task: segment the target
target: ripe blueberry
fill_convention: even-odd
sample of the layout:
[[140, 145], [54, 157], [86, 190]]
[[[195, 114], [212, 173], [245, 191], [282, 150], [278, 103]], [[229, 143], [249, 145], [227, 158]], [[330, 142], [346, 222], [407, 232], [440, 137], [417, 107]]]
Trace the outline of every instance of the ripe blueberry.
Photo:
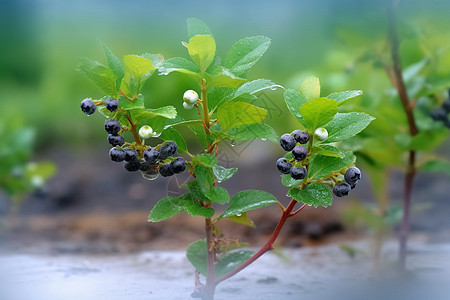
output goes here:
[[164, 160], [165, 159], [170, 156], [174, 156], [177, 150], [177, 146], [175, 142], [173, 141], [168, 141], [168, 142], [163, 144], [160, 148], [160, 159]]
[[140, 162], [137, 160], [133, 161], [125, 162], [124, 167], [127, 171], [132, 172], [138, 171], [140, 168]]
[[450, 113], [450, 99], [445, 100], [442, 104], [442, 108], [448, 113]]
[[338, 197], [340, 197], [347, 196], [351, 189], [351, 185], [346, 182], [341, 183], [343, 184], [338, 185], [336, 184], [333, 188], [333, 193]]
[[174, 175], [174, 174], [171, 168], [171, 163], [166, 163], [161, 167], [160, 168], [159, 173], [164, 177], [166, 177]]
[[118, 134], [119, 130], [120, 131], [121, 127], [120, 123], [117, 120], [109, 119], [105, 121], [104, 127], [107, 133], [108, 132], [110, 134]]
[[300, 130], [294, 130], [291, 134], [295, 139], [298, 143], [303, 144], [309, 143], [308, 142], [310, 138], [309, 134], [307, 132]]
[[292, 167], [290, 170], [290, 174], [293, 179], [298, 180], [304, 179], [306, 177], [307, 171], [306, 167], [298, 168], [300, 167]]
[[345, 181], [346, 182], [350, 184], [356, 183], [361, 177], [361, 171], [356, 167], [350, 167], [350, 168], [346, 170], [344, 177]]
[[125, 157], [125, 151], [121, 149], [111, 148], [109, 152], [110, 159], [113, 161], [118, 162], [124, 161]]
[[170, 165], [171, 169], [174, 174], [177, 174], [183, 172], [186, 168], [186, 161], [181, 157], [179, 157], [170, 163]]
[[144, 160], [141, 160], [140, 163], [140, 171], [145, 172], [154, 172], [158, 173], [158, 171], [155, 171], [157, 165], [154, 163], [148, 162]]
[[119, 101], [115, 99], [108, 99], [105, 101], [105, 105], [108, 110], [112, 112], [113, 112], [117, 110], [119, 105]]
[[125, 149], [125, 161], [130, 162], [134, 161], [138, 161], [138, 152], [136, 150], [132, 149]]
[[124, 143], [125, 142], [124, 139], [122, 135], [112, 134], [108, 134], [108, 135], [107, 139], [109, 143], [113, 146], [122, 146]]
[[96, 106], [94, 102], [91, 99], [87, 98], [83, 100], [82, 99], [81, 106], [80, 104], [81, 109], [86, 115], [90, 115], [94, 113], [96, 110]]
[[160, 156], [160, 152], [154, 148], [152, 147], [144, 151], [143, 155], [144, 159], [148, 162], [153, 162], [157, 161], [159, 156]]
[[433, 120], [438, 121], [443, 121], [445, 122], [447, 118], [447, 114], [446, 111], [442, 108], [435, 108], [430, 111], [430, 116]]
[[281, 174], [289, 174], [290, 172], [291, 167], [292, 169], [292, 164], [284, 158], [279, 158], [276, 163], [276, 165]]
[[304, 160], [306, 158], [307, 154], [307, 149], [305, 147], [301, 146], [295, 146], [292, 151], [292, 154], [295, 159], [295, 160], [300, 161]]
[[351, 187], [351, 189], [354, 189], [359, 181], [355, 181], [357, 182], [349, 183]]
[[283, 134], [280, 138], [280, 144], [282, 148], [286, 151], [290, 151], [295, 147], [296, 143], [296, 141], [292, 135], [288, 134]]

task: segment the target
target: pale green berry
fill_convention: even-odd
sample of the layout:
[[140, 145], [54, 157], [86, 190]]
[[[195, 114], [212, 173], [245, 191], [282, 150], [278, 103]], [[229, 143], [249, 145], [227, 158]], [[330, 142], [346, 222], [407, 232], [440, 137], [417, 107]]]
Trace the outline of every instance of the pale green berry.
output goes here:
[[321, 141], [323, 141], [327, 139], [328, 137], [328, 133], [326, 129], [324, 128], [317, 128], [314, 133], [314, 137], [315, 136]]
[[183, 107], [188, 110], [192, 109], [193, 107], [194, 109], [195, 104], [191, 104], [184, 102], [183, 103]]
[[147, 139], [153, 136], [153, 131], [151, 127], [147, 125], [143, 125], [139, 130], [139, 136], [144, 139]]
[[184, 102], [188, 104], [194, 104], [198, 101], [199, 97], [197, 93], [193, 90], [188, 90], [184, 93], [183, 98]]

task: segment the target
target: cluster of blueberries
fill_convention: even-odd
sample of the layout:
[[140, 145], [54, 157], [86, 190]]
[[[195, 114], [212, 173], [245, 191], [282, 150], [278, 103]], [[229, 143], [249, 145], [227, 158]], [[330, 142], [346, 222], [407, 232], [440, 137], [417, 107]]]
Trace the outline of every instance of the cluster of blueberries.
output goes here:
[[300, 144], [306, 144], [310, 140], [310, 136], [307, 132], [300, 130], [296, 130], [289, 134], [283, 134], [280, 139], [280, 144], [282, 148], [286, 151], [291, 151], [293, 157], [295, 162], [293, 167], [292, 163], [285, 158], [279, 158], [276, 163], [278, 170], [283, 174], [290, 174], [293, 179], [300, 180], [306, 178], [307, 170], [305, 166], [300, 166], [300, 162], [304, 160], [307, 156], [308, 150]]
[[[137, 150], [130, 148], [118, 148], [124, 145], [125, 141], [123, 135], [119, 134], [121, 127], [120, 123], [116, 120], [112, 119], [105, 120], [104, 128], [108, 134], [107, 140], [114, 147], [109, 150], [109, 158], [115, 162], [124, 162], [124, 167], [127, 171], [134, 172], [140, 170], [143, 174], [154, 175], [159, 171], [162, 176], [166, 177], [183, 172], [186, 168], [186, 161], [181, 157], [174, 157], [177, 151], [177, 144], [173, 141], [168, 141], [160, 146], [159, 151], [153, 147], [149, 147], [143, 151], [142, 159], [139, 159], [139, 154]], [[96, 104], [90, 99], [84, 99], [81, 103], [81, 109], [85, 114], [90, 115], [94, 113], [96, 109]], [[115, 99], [109, 99], [104, 102], [106, 107], [111, 112], [118, 110], [119, 102]], [[166, 163], [162, 162], [170, 157], [171, 161]]]
[[333, 193], [338, 197], [340, 197], [347, 196], [351, 189], [354, 189], [361, 178], [361, 172], [358, 168], [353, 166], [346, 170], [345, 174], [344, 175], [344, 181], [340, 184], [336, 184], [333, 188]]
[[449, 116], [450, 112], [450, 88], [449, 91], [449, 99], [445, 100], [439, 108], [435, 108], [430, 111], [430, 116], [433, 120], [444, 123], [446, 127], [450, 128], [450, 120]]

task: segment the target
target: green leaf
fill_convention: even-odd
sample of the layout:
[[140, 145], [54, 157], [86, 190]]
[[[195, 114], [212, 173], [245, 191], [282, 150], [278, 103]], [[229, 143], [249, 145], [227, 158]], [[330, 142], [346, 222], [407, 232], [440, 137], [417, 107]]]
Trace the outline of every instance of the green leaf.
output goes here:
[[152, 62], [153, 67], [158, 68], [164, 60], [164, 57], [160, 54], [155, 54], [145, 53], [139, 56], [151, 60]]
[[222, 127], [223, 131], [227, 131], [229, 129], [237, 126], [255, 123], [260, 123], [265, 118], [267, 114], [267, 110], [264, 109], [245, 102], [231, 102], [223, 105], [219, 107], [217, 114], [218, 119]]
[[300, 111], [300, 107], [307, 102], [306, 98], [301, 94], [295, 90], [291, 89], [287, 89], [284, 94], [284, 98], [287, 106], [292, 115], [302, 124], [304, 124], [304, 121], [301, 115]]
[[224, 181], [229, 179], [236, 173], [238, 169], [236, 168], [226, 168], [217, 164], [218, 165], [213, 166], [213, 168], [212, 169], [215, 177], [219, 182]]
[[140, 111], [144, 112], [145, 105], [144, 101], [144, 97], [141, 93], [134, 101], [130, 101], [129, 99], [122, 96], [119, 97], [119, 107], [124, 110], [131, 111], [131, 113], [140, 113]]
[[423, 130], [413, 137], [408, 134], [399, 134], [395, 136], [395, 140], [399, 146], [406, 150], [427, 151], [432, 151], [438, 146], [446, 139], [447, 135], [447, 130], [443, 128], [439, 129]]
[[196, 179], [203, 193], [207, 193], [208, 192], [213, 188], [214, 180], [211, 168], [202, 166], [197, 166], [194, 168], [195, 176], [196, 174]]
[[202, 165], [208, 167], [214, 167], [216, 164], [217, 166], [217, 159], [213, 154], [207, 153], [203, 153], [194, 156], [193, 162], [199, 165]]
[[282, 184], [287, 187], [290, 188], [299, 184], [302, 180], [297, 180], [292, 178], [290, 174], [282, 174], [281, 179]]
[[228, 203], [230, 201], [230, 197], [228, 192], [224, 187], [218, 186], [214, 186], [210, 191], [206, 193], [206, 196], [209, 200], [209, 202], [217, 203], [222, 204]]
[[259, 190], [246, 190], [238, 193], [233, 197], [228, 207], [220, 217], [222, 218], [234, 215], [239, 215], [250, 210], [252, 210], [268, 206], [274, 204], [278, 202], [276, 198], [271, 194], [267, 192]]
[[152, 63], [152, 61], [146, 58], [135, 55], [126, 55], [123, 60], [124, 67], [125, 71], [135, 78], [138, 79], [144, 79], [148, 78], [155, 69], [155, 68]]
[[254, 251], [244, 250], [239, 250], [223, 255], [220, 259], [215, 265], [215, 276], [218, 277], [222, 276], [233, 270], [238, 267], [251, 257], [254, 253]]
[[311, 156], [310, 167], [309, 166], [308, 177], [311, 178], [315, 178], [317, 179], [322, 177], [327, 176], [334, 171], [338, 171], [352, 163], [354, 163], [356, 158], [351, 152], [344, 152], [342, 158], [339, 158], [315, 154]]
[[317, 208], [320, 205], [326, 207], [332, 204], [332, 195], [329, 188], [325, 184], [321, 183], [310, 183], [302, 190], [295, 188], [290, 189], [288, 194], [294, 199], [299, 202], [306, 203], [304, 204], [312, 205]]
[[147, 221], [152, 222], [158, 222], [172, 217], [179, 213], [184, 211], [185, 209], [184, 203], [184, 199], [179, 199], [181, 198], [169, 196], [158, 201], [151, 211]]
[[346, 91], [333, 93], [327, 96], [326, 98], [335, 100], [338, 102], [338, 106], [340, 106], [346, 102], [348, 100], [354, 98], [363, 94], [364, 93], [360, 90], [350, 90]]
[[310, 101], [317, 99], [320, 97], [320, 83], [318, 78], [314, 76], [310, 76], [303, 82], [300, 88], [300, 91], [307, 100]]
[[216, 45], [214, 39], [211, 35], [197, 35], [189, 39], [188, 50], [189, 54], [194, 62], [199, 66], [202, 73], [204, 73], [214, 59], [216, 49]]
[[227, 69], [222, 67], [219, 68], [221, 69], [218, 74], [212, 75], [206, 74], [208, 75], [206, 80], [208, 85], [208, 86], [225, 87], [236, 88], [240, 86], [248, 80], [241, 78], [237, 77], [233, 74]]
[[250, 94], [253, 95], [264, 90], [270, 89], [273, 90], [277, 88], [282, 88], [282, 86], [276, 84], [270, 80], [264, 79], [258, 79], [246, 83], [241, 86], [233, 93], [232, 98], [233, 99], [235, 99], [242, 95], [246, 94]]
[[163, 131], [159, 137], [164, 140], [166, 141], [170, 140], [174, 141], [177, 145], [177, 149], [178, 153], [186, 153], [187, 151], [187, 146], [185, 141], [182, 135], [176, 130], [172, 128], [168, 128]]
[[175, 118], [177, 114], [176, 109], [172, 106], [164, 106], [166, 107], [162, 107], [154, 109], [149, 108], [145, 109], [142, 109], [142, 107], [133, 107], [132, 109], [128, 109], [130, 113], [131, 113], [134, 120], [138, 123], [143, 123], [148, 119], [153, 118], [159, 116], [166, 118], [174, 119]]
[[317, 145], [319, 146], [315, 146], [312, 148], [312, 152], [318, 154], [325, 156], [338, 157], [342, 157], [342, 154], [340, 150], [333, 146], [329, 145]]
[[333, 119], [337, 112], [338, 106], [336, 101], [334, 100], [323, 98], [319, 98], [308, 102], [301, 106], [300, 111], [303, 118], [305, 127], [313, 132], [317, 128], [321, 127], [325, 125]]
[[250, 124], [238, 126], [230, 129], [226, 133], [230, 138], [239, 141], [245, 140], [260, 139], [267, 140], [271, 141], [275, 143], [279, 143], [279, 139], [278, 135], [273, 128], [266, 124], [262, 123], [258, 123], [254, 124]]
[[207, 272], [207, 247], [205, 238], [194, 242], [189, 245], [187, 249], [186, 256], [187, 258], [197, 271], [201, 274], [205, 276], [206, 276]]
[[117, 78], [111, 70], [107, 67], [103, 65], [98, 62], [85, 58], [80, 58], [78, 64], [78, 70], [86, 75], [90, 79], [106, 94], [110, 96], [117, 96], [117, 85], [116, 87]]
[[259, 60], [269, 47], [270, 43], [270, 39], [266, 37], [262, 36], [254, 36], [252, 37], [248, 37], [240, 40], [234, 44], [228, 53], [224, 61], [223, 65], [227, 68], [234, 74], [239, 77], [247, 77], [248, 72], [255, 63]]
[[337, 113], [331, 121], [327, 124], [326, 128], [328, 132], [328, 137], [326, 142], [335, 142], [345, 140], [356, 135], [368, 126], [375, 118], [365, 113], [352, 112], [350, 113]]
[[253, 228], [256, 228], [256, 226], [252, 220], [248, 218], [247, 213], [242, 213], [240, 216], [234, 215], [226, 217], [226, 219], [230, 220], [234, 222], [249, 226]]
[[212, 208], [202, 206], [199, 202], [194, 199], [190, 193], [183, 195], [185, 199], [183, 202], [183, 204], [186, 210], [186, 212], [193, 216], [200, 216], [206, 218], [211, 218], [214, 214], [214, 209]]
[[174, 57], [163, 61], [160, 65], [158, 70], [160, 75], [167, 75], [173, 72], [179, 72], [187, 75], [195, 79], [201, 79], [200, 71], [199, 67], [192, 62], [184, 58], [178, 57]]
[[[56, 173], [57, 169], [56, 165], [54, 163], [50, 162], [31, 162], [27, 164], [25, 172], [25, 176], [30, 179], [34, 176], [38, 176], [44, 180], [46, 180], [52, 177]], [[19, 152], [22, 149], [18, 149]], [[18, 133], [21, 131], [17, 132]]]
[[116, 83], [116, 92], [118, 92], [117, 88], [120, 87], [122, 79], [124, 76], [124, 69], [122, 63], [114, 54], [104, 43], [103, 47], [107, 61], [109, 67], [113, 72], [117, 78]]
[[447, 175], [450, 176], [450, 162], [446, 160], [432, 160], [427, 162], [420, 167], [420, 170], [427, 172], [439, 172]]
[[201, 144], [205, 149], [207, 146], [207, 139], [205, 130], [203, 126], [189, 126], [189, 127], [194, 133]]
[[213, 36], [213, 35], [209, 27], [202, 20], [195, 18], [187, 18], [187, 25], [188, 37], [191, 38], [195, 36], [196, 35], [209, 35]]

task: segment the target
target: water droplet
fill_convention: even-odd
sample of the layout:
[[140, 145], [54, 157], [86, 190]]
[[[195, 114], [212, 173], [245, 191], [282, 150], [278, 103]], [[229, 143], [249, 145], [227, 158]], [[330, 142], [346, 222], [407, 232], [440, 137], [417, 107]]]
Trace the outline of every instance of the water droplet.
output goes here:
[[141, 171], [141, 173], [144, 179], [149, 180], [155, 180], [159, 175], [159, 173], [153, 174], [146, 173]]
[[242, 216], [243, 215], [239, 213], [235, 215], [237, 216], [238, 217]]
[[216, 182], [219, 183], [219, 184], [223, 182], [220, 180]]
[[270, 90], [275, 91], [276, 89], [276, 87], [271, 87]]
[[261, 138], [262, 141], [267, 141], [267, 138]]
[[235, 140], [231, 140], [230, 143], [231, 147], [235, 147], [237, 143], [237, 141]]

